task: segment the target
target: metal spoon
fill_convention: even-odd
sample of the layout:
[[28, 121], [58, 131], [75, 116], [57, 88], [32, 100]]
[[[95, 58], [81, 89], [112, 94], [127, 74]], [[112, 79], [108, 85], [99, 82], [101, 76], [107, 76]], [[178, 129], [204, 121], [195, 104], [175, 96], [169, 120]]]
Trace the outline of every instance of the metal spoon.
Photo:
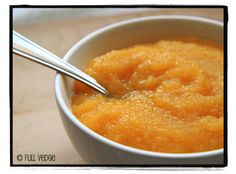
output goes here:
[[89, 86], [103, 94], [107, 96], [109, 95], [109, 92], [103, 87], [93, 78], [70, 64], [64, 61], [63, 60], [52, 53], [36, 44], [18, 33], [14, 31], [13, 32], [13, 53], [46, 66], [57, 71], [69, 76], [74, 79], [78, 80], [83, 83]]

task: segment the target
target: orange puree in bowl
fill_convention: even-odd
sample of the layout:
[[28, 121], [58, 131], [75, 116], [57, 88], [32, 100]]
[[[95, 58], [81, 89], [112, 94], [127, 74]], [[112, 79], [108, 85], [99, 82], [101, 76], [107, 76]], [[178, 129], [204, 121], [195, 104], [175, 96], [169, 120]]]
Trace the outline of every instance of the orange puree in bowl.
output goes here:
[[222, 47], [205, 42], [192, 39], [178, 39], [174, 40], [161, 40], [154, 44], [149, 44], [139, 45], [119, 50], [114, 50], [91, 60], [83, 70], [92, 76], [112, 94], [111, 97], [107, 97], [78, 82], [74, 84], [75, 93], [72, 99], [72, 112], [82, 123], [99, 134], [107, 138], [125, 145], [141, 149], [158, 152], [179, 153], [186, 153], [208, 151], [223, 148], [223, 51]]

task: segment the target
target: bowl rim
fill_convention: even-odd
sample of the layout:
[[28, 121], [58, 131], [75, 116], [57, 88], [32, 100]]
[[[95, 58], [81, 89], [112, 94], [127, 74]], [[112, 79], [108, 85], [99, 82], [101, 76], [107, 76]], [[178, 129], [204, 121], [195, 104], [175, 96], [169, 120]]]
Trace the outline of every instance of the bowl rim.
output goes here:
[[[125, 145], [119, 143], [106, 138], [92, 130], [86, 126], [75, 117], [71, 111], [67, 106], [62, 96], [62, 92], [61, 83], [63, 75], [57, 73], [55, 79], [55, 85], [54, 83], [56, 102], [57, 100], [58, 105], [64, 113], [67, 118], [77, 127], [87, 134], [89, 136], [95, 139], [100, 142], [126, 152], [151, 157], [174, 158], [176, 159], [206, 157], [206, 156], [221, 155], [223, 154], [224, 150], [223, 148], [209, 151], [189, 153], [170, 153], [150, 151], [137, 148]], [[178, 15], [161, 15], [159, 16], [148, 16], [129, 19], [114, 23], [98, 29], [87, 35], [80, 40], [70, 48], [63, 58], [64, 61], [68, 61], [74, 53], [78, 48], [89, 40], [107, 31], [121, 26], [138, 22], [150, 20], [187, 20], [206, 23], [216, 25], [223, 27], [223, 22], [218, 21], [201, 17], [192, 16]]]

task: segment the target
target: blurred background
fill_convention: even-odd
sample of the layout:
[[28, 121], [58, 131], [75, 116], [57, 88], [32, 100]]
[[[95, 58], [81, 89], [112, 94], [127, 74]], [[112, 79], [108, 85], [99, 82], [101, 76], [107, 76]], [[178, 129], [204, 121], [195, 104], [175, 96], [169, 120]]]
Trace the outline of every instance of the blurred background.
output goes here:
[[[56, 72], [40, 65], [17, 56], [13, 55], [13, 144], [13, 164], [87, 164], [75, 150], [65, 132], [58, 112], [54, 96], [54, 79]], [[13, 29], [62, 58], [68, 50], [77, 42], [86, 35], [106, 25], [127, 19], [135, 18], [143, 16], [174, 15], [184, 15], [197, 16], [223, 21], [223, 9], [219, 8], [155, 8], [150, 8], [59, 8], [14, 8], [12, 21]], [[17, 161], [17, 155], [22, 154], [46, 154], [55, 154], [56, 161], [47, 162], [33, 161]]]
[[[189, 14], [199, 16], [207, 17], [219, 20], [221, 20], [223, 16], [217, 13], [217, 9], [213, 10], [212, 8], [209, 13], [209, 8], [207, 9], [202, 8], [201, 11], [203, 13], [198, 13], [194, 10], [190, 13], [191, 9], [186, 8], [184, 9], [178, 9], [178, 10], [171, 8], [165, 9], [167, 8], [68, 8], [66, 9], [58, 8], [15, 8], [13, 14], [13, 21], [14, 26], [25, 25], [29, 25], [29, 24], [41, 22], [49, 20], [67, 19], [83, 17], [88, 17], [100, 15], [106, 16], [115, 15], [138, 13], [151, 12], [155, 12], [169, 14]], [[214, 16], [211, 15], [212, 12], [215, 12]], [[175, 10], [174, 12], [172, 11]]]

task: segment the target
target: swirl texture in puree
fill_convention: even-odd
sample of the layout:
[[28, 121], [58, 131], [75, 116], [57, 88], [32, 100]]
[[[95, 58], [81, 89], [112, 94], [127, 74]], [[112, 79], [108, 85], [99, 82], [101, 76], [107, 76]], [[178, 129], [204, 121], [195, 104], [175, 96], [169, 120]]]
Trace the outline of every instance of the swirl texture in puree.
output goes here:
[[152, 44], [147, 44], [139, 45], [119, 50], [114, 50], [91, 60], [83, 70], [92, 76], [112, 94], [112, 97], [106, 97], [94, 91], [88, 87], [76, 81], [74, 85], [75, 93], [72, 98], [72, 112], [82, 123], [99, 134], [107, 138], [122, 144], [145, 150], [160, 152], [177, 153], [186, 153], [207, 151], [223, 148], [223, 51], [222, 47], [194, 39], [177, 39], [175, 40], [162, 40]]

